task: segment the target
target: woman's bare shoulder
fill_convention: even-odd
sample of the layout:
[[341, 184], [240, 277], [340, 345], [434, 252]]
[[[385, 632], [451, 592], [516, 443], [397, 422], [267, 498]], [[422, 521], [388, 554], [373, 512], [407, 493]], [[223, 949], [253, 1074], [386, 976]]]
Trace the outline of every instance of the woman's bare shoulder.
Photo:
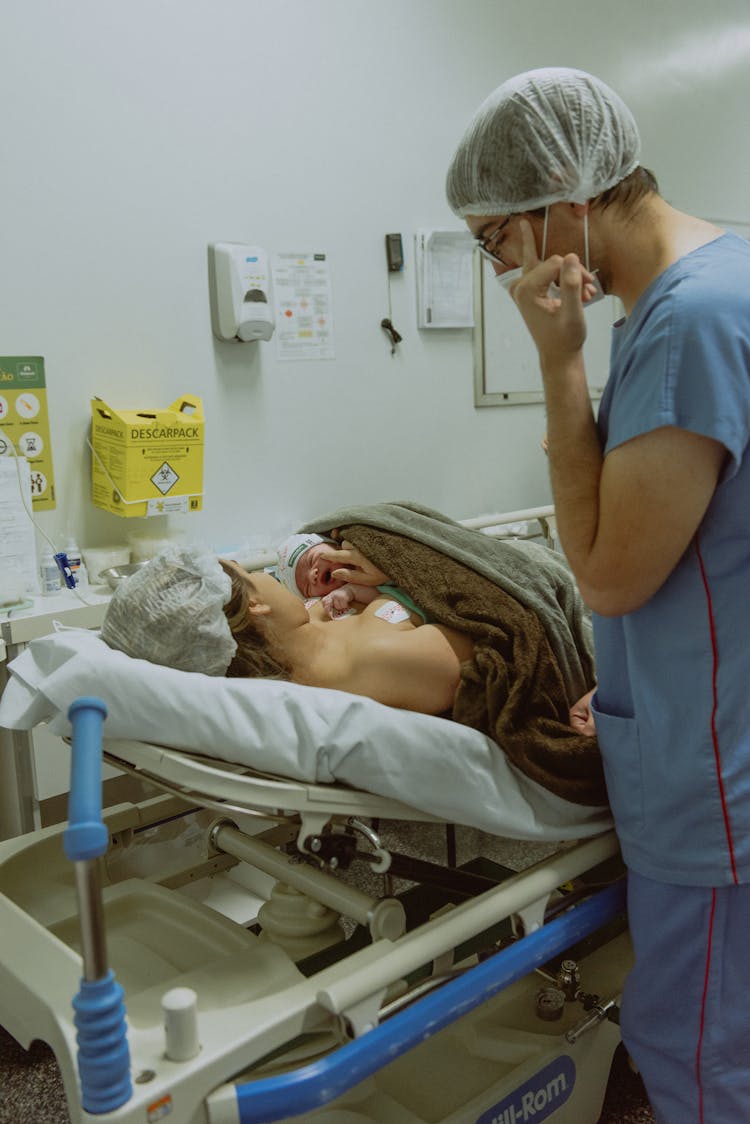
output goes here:
[[450, 641], [439, 627], [431, 625], [414, 626], [409, 621], [395, 626], [363, 617], [359, 628], [350, 628], [349, 643], [335, 656], [341, 662], [328, 664], [329, 685], [369, 697], [388, 705], [430, 714], [441, 714], [452, 705], [460, 677], [460, 658]]

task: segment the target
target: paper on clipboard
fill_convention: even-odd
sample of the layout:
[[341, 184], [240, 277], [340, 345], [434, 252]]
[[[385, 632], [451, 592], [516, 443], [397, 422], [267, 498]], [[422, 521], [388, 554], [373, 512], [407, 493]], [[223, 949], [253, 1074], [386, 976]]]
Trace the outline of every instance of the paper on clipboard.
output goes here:
[[0, 460], [0, 587], [12, 579], [14, 584], [22, 577], [27, 592], [38, 592], [38, 585], [34, 528], [28, 513], [32, 510], [31, 483], [29, 464], [25, 457], [3, 456]]
[[418, 323], [419, 328], [465, 328], [474, 326], [473, 299], [473, 238], [467, 230], [459, 231], [424, 229], [416, 233], [416, 256]]

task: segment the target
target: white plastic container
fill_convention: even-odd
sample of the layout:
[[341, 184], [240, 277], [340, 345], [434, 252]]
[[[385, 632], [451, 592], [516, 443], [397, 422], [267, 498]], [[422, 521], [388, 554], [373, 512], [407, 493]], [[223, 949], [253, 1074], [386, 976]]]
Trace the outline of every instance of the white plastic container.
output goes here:
[[115, 545], [110, 546], [82, 549], [83, 561], [86, 567], [89, 578], [89, 583], [93, 585], [102, 584], [103, 580], [100, 576], [103, 571], [114, 567], [127, 565], [131, 562], [130, 550], [127, 545]]
[[152, 534], [134, 533], [128, 536], [128, 542], [130, 549], [130, 562], [135, 562], [151, 560], [168, 547], [181, 544], [184, 540], [185, 536], [183, 532], [175, 531], [157, 536]]
[[40, 577], [41, 591], [43, 595], [51, 595], [59, 592], [61, 585], [61, 574], [51, 549], [47, 549], [42, 554], [40, 565]]

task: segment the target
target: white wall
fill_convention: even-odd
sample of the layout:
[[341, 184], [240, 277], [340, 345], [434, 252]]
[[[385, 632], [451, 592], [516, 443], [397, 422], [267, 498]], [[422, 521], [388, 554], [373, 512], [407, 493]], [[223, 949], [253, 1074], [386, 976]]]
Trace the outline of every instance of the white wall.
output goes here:
[[[747, 1], [587, 0], [561, 5], [543, 0], [241, 0], [18, 0], [0, 12], [3, 59], [0, 75], [2, 176], [0, 224], [0, 354], [42, 354], [46, 361], [58, 508], [39, 517], [46, 531], [59, 538], [70, 527], [87, 546], [121, 541], [132, 523], [94, 509], [89, 498], [89, 456], [85, 443], [93, 394], [121, 407], [162, 407], [186, 391], [202, 395], [206, 412], [205, 511], [170, 523], [225, 549], [244, 542], [268, 546], [301, 521], [341, 503], [412, 497], [457, 517], [548, 502], [546, 466], [538, 445], [545, 428], [542, 406], [474, 409], [470, 331], [420, 332], [416, 327], [412, 235], [419, 226], [458, 226], [443, 198], [444, 171], [465, 123], [480, 101], [503, 79], [529, 66], [572, 65], [591, 70], [615, 86], [637, 114], [644, 138], [643, 161], [657, 172], [666, 198], [689, 211], [747, 221], [750, 148], [746, 141], [750, 15]], [[255, 241], [270, 250], [324, 250], [332, 262], [336, 358], [326, 362], [277, 362], [274, 344], [222, 344], [211, 336], [205, 248], [213, 240]], [[404, 338], [395, 358], [379, 325], [389, 308], [383, 234], [403, 232], [407, 271], [391, 279], [392, 319]], [[163, 530], [164, 521], [138, 521], [140, 531]]]

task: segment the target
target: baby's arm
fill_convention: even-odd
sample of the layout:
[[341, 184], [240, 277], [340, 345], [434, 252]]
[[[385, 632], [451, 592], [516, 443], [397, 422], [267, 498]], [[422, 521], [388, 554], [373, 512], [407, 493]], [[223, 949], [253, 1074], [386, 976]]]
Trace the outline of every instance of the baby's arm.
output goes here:
[[354, 583], [349, 583], [342, 588], [351, 591], [352, 595], [352, 600], [365, 605], [369, 604], [380, 595], [379, 589], [375, 586], [371, 586]]
[[344, 615], [355, 601], [362, 604], [368, 604], [378, 596], [379, 592], [377, 588], [349, 583], [328, 593], [322, 599], [322, 603], [325, 610], [332, 619], [336, 616]]

